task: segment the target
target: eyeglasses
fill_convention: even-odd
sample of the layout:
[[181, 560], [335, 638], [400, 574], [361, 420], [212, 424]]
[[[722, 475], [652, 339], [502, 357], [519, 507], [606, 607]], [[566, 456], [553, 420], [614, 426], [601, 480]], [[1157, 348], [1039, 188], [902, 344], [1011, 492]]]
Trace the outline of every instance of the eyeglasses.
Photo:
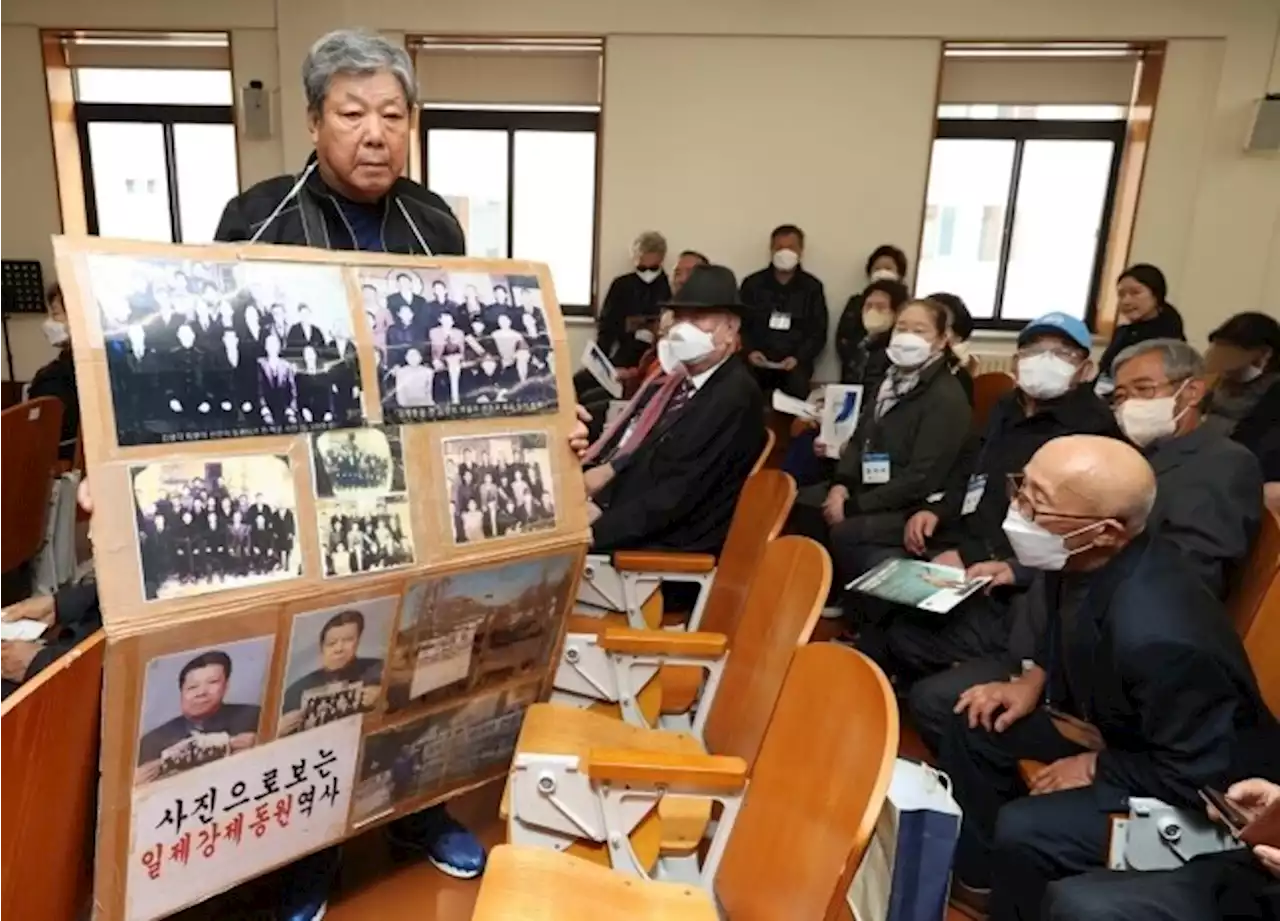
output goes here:
[[1190, 378], [1185, 377], [1161, 382], [1143, 381], [1137, 382], [1131, 385], [1117, 386], [1109, 398], [1112, 406], [1119, 406], [1129, 399], [1150, 400], [1162, 395], [1160, 391], [1178, 385], [1172, 395], [1177, 396]]
[[1059, 520], [1072, 521], [1095, 522], [1097, 516], [1074, 515], [1048, 510], [1041, 510], [1037, 509], [1027, 493], [1025, 473], [1011, 473], [1006, 476], [1006, 491], [1009, 502], [1029, 521], [1034, 522], [1041, 517]]

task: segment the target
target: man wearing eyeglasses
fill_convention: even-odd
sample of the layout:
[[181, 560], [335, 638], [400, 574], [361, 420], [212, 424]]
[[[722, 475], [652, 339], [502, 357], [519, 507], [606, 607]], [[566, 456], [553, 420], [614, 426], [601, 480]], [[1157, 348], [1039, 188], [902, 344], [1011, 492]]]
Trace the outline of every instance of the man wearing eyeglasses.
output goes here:
[[1115, 388], [1110, 397], [1118, 423], [1129, 440], [1142, 450], [1155, 472], [1159, 491], [1147, 527], [1172, 543], [1215, 595], [1223, 599], [1236, 567], [1245, 561], [1260, 525], [1263, 508], [1263, 478], [1258, 459], [1246, 448], [1210, 426], [1202, 426], [1201, 406], [1206, 392], [1204, 361], [1195, 349], [1182, 340], [1154, 339], [1132, 345], [1115, 356], [1112, 367]]
[[[1072, 435], [1046, 443], [1012, 482], [1012, 498], [1002, 527], [1019, 564], [1038, 573], [1030, 591], [1045, 605], [1047, 626], [1017, 675], [977, 685], [961, 694], [939, 743], [939, 759], [965, 817], [957, 850], [953, 899], [967, 913], [989, 912], [991, 920], [1037, 919], [1047, 883], [1104, 866], [1112, 813], [1127, 812], [1129, 797], [1154, 797], [1175, 806], [1198, 809], [1200, 788], [1224, 789], [1248, 776], [1268, 776], [1280, 754], [1280, 729], [1262, 699], [1242, 645], [1221, 604], [1168, 541], [1148, 531], [1158, 489], [1154, 473], [1139, 451], [1117, 439]], [[1042, 762], [1025, 785], [1018, 772], [1020, 758]]]
[[[970, 577], [991, 577], [994, 591], [973, 596], [940, 621], [925, 618], [915, 611], [894, 609], [882, 630], [864, 629], [858, 646], [896, 674], [901, 683], [953, 670], [955, 663], [994, 658], [1005, 675], [1024, 650], [1009, 654], [1010, 590], [1003, 588], [1017, 581], [1011, 545], [1001, 528], [1008, 508], [1007, 477], [1021, 470], [1035, 452], [1049, 440], [1065, 435], [1092, 434], [1121, 437], [1110, 408], [1093, 392], [1090, 331], [1080, 319], [1061, 313], [1051, 313], [1030, 322], [1019, 334], [1013, 368], [1018, 387], [1002, 398], [992, 409], [986, 429], [958, 460], [943, 497], [914, 514], [907, 523], [902, 544], [908, 553], [969, 571]], [[992, 679], [980, 666], [974, 674], [954, 674], [957, 683], [950, 700], [970, 683]]]

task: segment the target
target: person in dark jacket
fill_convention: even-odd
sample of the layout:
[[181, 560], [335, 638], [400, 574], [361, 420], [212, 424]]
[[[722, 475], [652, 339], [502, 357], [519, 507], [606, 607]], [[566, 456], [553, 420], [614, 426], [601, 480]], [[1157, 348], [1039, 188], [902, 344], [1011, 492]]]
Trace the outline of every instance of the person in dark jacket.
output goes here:
[[60, 286], [55, 283], [45, 292], [48, 314], [41, 327], [50, 345], [59, 351], [55, 358], [35, 372], [28, 388], [27, 399], [33, 400], [45, 397], [54, 397], [62, 403], [63, 411], [60, 436], [59, 459], [69, 461], [74, 458], [79, 435], [79, 404], [71, 342]]
[[1143, 451], [1157, 476], [1158, 494], [1147, 524], [1148, 530], [1173, 544], [1214, 595], [1223, 600], [1238, 568], [1246, 561], [1262, 520], [1263, 480], [1259, 462], [1249, 450], [1204, 422], [1200, 406], [1205, 394], [1204, 362], [1194, 348], [1180, 340], [1159, 339], [1143, 341], [1120, 352], [1113, 363], [1116, 387], [1111, 397], [1120, 427], [1129, 440]]
[[90, 580], [62, 586], [53, 596], [37, 596], [17, 603], [4, 610], [5, 621], [24, 619], [37, 620], [49, 626], [38, 640], [6, 640], [1, 644], [3, 657], [3, 697], [8, 695], [101, 628], [102, 620], [95, 581]]
[[1232, 432], [1232, 438], [1248, 448], [1260, 461], [1265, 483], [1266, 502], [1269, 507], [1280, 510], [1280, 379], [1277, 379], [1254, 406], [1250, 413], [1239, 421]]
[[765, 443], [763, 396], [740, 359], [735, 353], [742, 309], [732, 271], [722, 266], [699, 266], [693, 270], [678, 299], [666, 305], [674, 311], [674, 325], [658, 346], [664, 374], [645, 385], [587, 453], [584, 463], [594, 550], [655, 549], [718, 553], [725, 539], [739, 494]]
[[[898, 311], [909, 298], [909, 293], [904, 285], [894, 280], [882, 279], [871, 282], [859, 297], [860, 310], [855, 324], [848, 316], [842, 317], [841, 328], [837, 333], [837, 350], [841, 363], [841, 382], [847, 384], [862, 384], [868, 394], [876, 391], [890, 367], [887, 349]], [[842, 332], [860, 335], [856, 341], [841, 339]]]
[[802, 400], [808, 396], [814, 363], [826, 345], [829, 319], [825, 293], [821, 281], [801, 268], [805, 233], [798, 227], [787, 224], [775, 228], [770, 236], [771, 266], [747, 276], [742, 282], [741, 299], [747, 310], [743, 323], [743, 346], [753, 373], [763, 391], [779, 389]]
[[[227, 203], [215, 239], [312, 246], [335, 250], [356, 250], [412, 255], [465, 255], [464, 231], [442, 198], [404, 177], [418, 85], [406, 49], [377, 34], [341, 29], [320, 38], [312, 47], [302, 68], [314, 151], [301, 173], [263, 181]], [[425, 854], [435, 865], [454, 877], [475, 877], [484, 870], [484, 847], [440, 806], [392, 822], [390, 833], [397, 849]], [[280, 888], [285, 901], [278, 911], [282, 921], [308, 921], [324, 913], [334, 858], [331, 852], [295, 863], [287, 871], [292, 878]]]
[[667, 242], [661, 234], [654, 231], [646, 231], [638, 236], [632, 246], [635, 270], [619, 276], [612, 281], [602, 306], [598, 323], [597, 343], [616, 367], [635, 367], [644, 353], [654, 341], [653, 327], [657, 321], [660, 305], [671, 299], [671, 286], [663, 265], [667, 252]]
[[[1209, 335], [1210, 346], [1206, 357], [1209, 370], [1218, 375], [1218, 382], [1205, 400], [1209, 424], [1229, 434], [1280, 377], [1280, 323], [1273, 317], [1257, 312], [1246, 312], [1234, 315]], [[1280, 421], [1273, 418], [1272, 425], [1280, 425]]]
[[886, 354], [893, 364], [879, 387], [865, 392], [862, 422], [839, 458], [833, 481], [802, 490], [787, 526], [790, 531], [818, 539], [830, 547], [836, 570], [834, 585], [842, 586], [878, 562], [876, 548], [897, 547], [908, 516], [944, 485], [969, 432], [971, 410], [946, 361], [946, 311], [939, 303], [918, 299], [899, 310]]
[[927, 299], [942, 303], [948, 312], [948, 365], [964, 390], [971, 405], [974, 397], [974, 377], [977, 370], [977, 360], [970, 354], [969, 340], [976, 326], [965, 303], [959, 296], [946, 292], [939, 292], [929, 295]]
[[[956, 853], [953, 898], [972, 908], [986, 908], [992, 921], [1037, 918], [1049, 882], [1104, 866], [1113, 812], [1126, 811], [1129, 796], [1155, 797], [1175, 806], [1199, 809], [1201, 787], [1225, 788], [1239, 779], [1270, 774], [1280, 753], [1276, 721], [1262, 698], [1243, 646], [1222, 606], [1171, 545], [1146, 531], [1147, 518], [1156, 498], [1155, 474], [1136, 450], [1117, 439], [1075, 435], [1050, 442], [1037, 452], [1015, 483], [1013, 503], [1004, 526], [1022, 566], [1039, 571], [1051, 619], [1032, 658], [1016, 677], [969, 688], [942, 737], [939, 763], [965, 816]], [[1020, 758], [1045, 763], [1025, 787], [1017, 771]]]
[[[884, 326], [884, 316], [879, 317], [882, 326], [879, 330], [866, 327], [865, 298], [876, 282], [888, 281], [902, 283], [907, 271], [907, 260], [905, 254], [896, 247], [885, 244], [876, 248], [866, 261], [865, 270], [868, 286], [848, 299], [837, 324], [836, 337], [836, 349], [841, 362], [842, 374], [854, 358], [857, 346], [872, 333], [887, 332], [892, 326], [891, 322]], [[850, 383], [858, 382], [845, 380], [841, 382]]]
[[1111, 339], [1099, 362], [1097, 389], [1100, 395], [1107, 396], [1112, 386], [1111, 374], [1113, 358], [1123, 349], [1144, 340], [1159, 338], [1185, 339], [1182, 318], [1177, 309], [1167, 301], [1167, 282], [1161, 270], [1151, 264], [1139, 263], [1128, 268], [1117, 280], [1118, 311], [1124, 324], [1116, 326]]

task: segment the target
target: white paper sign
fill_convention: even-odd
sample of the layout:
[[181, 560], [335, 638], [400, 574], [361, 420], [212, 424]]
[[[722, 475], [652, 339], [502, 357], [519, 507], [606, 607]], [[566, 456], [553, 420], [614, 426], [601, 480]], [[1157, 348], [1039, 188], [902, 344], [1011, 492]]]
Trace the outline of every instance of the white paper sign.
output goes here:
[[136, 789], [133, 795], [131, 841], [127, 875], [127, 918], [131, 921], [151, 921], [203, 900], [344, 836], [359, 745], [361, 719], [358, 715], [278, 740]]
[[791, 396], [780, 390], [774, 390], [772, 396], [772, 408], [777, 411], [786, 414], [809, 420], [817, 420], [818, 416], [814, 408], [810, 403]]
[[48, 625], [40, 621], [29, 619], [20, 619], [14, 621], [0, 622], [0, 640], [36, 640], [46, 632]]
[[821, 420], [820, 439], [837, 454], [842, 450], [856, 430], [862, 406], [863, 386], [858, 385], [826, 384]]
[[434, 690], [465, 679], [469, 672], [477, 623], [471, 622], [460, 626], [451, 632], [427, 641], [419, 648], [413, 677], [410, 688], [410, 699], [416, 699]]
[[611, 396], [616, 399], [621, 397], [623, 390], [623, 386], [611, 361], [596, 342], [592, 341], [587, 344], [582, 357], [582, 364]]

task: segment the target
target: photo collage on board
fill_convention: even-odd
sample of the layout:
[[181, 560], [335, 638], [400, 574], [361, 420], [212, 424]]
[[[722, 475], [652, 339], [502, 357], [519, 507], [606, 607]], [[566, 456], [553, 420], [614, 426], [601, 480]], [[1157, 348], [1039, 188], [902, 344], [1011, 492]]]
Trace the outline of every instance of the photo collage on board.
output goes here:
[[554, 366], [554, 351], [537, 277], [397, 268], [361, 270], [360, 277], [363, 312], [374, 339], [384, 419], [401, 422], [474, 418], [550, 412], [558, 407]]
[[312, 436], [311, 441], [319, 539], [326, 578], [354, 575], [411, 565], [416, 561], [401, 431], [397, 425], [320, 433]]
[[359, 362], [341, 267], [334, 266], [255, 262], [226, 262], [88, 254], [87, 273], [101, 328], [119, 444], [125, 446], [292, 433], [361, 425], [364, 418]]

